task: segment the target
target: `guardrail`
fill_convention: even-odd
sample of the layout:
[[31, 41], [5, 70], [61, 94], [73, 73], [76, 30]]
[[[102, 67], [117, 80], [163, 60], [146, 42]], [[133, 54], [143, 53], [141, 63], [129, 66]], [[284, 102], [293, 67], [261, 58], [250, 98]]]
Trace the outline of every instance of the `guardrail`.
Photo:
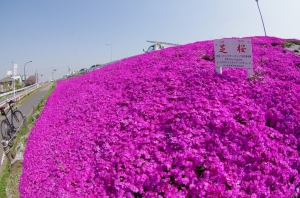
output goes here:
[[[19, 92], [23, 90], [28, 89], [34, 86], [36, 86], [36, 84], [29, 86], [27, 86], [27, 87], [16, 90], [15, 91], [16, 92]], [[14, 92], [14, 91], [9, 91], [11, 92], [6, 92], [2, 94], [0, 94], [0, 98], [1, 97], [15, 93]]]
[[0, 107], [6, 106], [4, 107], [7, 108], [8, 108], [8, 104], [5, 102], [8, 101], [12, 100], [16, 102], [17, 101], [18, 101], [26, 95], [35, 90], [38, 88], [36, 84], [31, 86], [30, 85], [30, 89], [29, 87], [26, 91], [23, 91], [23, 92], [16, 95], [12, 97], [8, 98], [4, 101], [0, 102]]

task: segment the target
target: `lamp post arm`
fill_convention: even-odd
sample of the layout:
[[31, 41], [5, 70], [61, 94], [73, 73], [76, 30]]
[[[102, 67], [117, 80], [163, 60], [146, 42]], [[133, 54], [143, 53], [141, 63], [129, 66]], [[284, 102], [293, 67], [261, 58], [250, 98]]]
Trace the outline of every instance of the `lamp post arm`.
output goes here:
[[25, 63], [24, 68], [24, 77], [23, 77], [25, 82], [26, 79], [24, 78], [26, 78], [25, 73], [25, 68], [28, 63], [32, 62], [33, 61], [28, 61], [30, 62]]

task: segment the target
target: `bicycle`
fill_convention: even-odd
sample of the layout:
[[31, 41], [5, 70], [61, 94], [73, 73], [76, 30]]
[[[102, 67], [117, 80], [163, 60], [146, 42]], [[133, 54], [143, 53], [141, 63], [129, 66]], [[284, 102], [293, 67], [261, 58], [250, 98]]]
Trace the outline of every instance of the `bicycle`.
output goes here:
[[[17, 132], [22, 125], [24, 118], [23, 114], [18, 110], [12, 108], [12, 104], [16, 102], [12, 101], [7, 102], [9, 109], [7, 113], [5, 111], [5, 107], [0, 107], [1, 115], [2, 115], [6, 118], [3, 120], [2, 120], [0, 125], [1, 127], [1, 131], [2, 139], [5, 140], [10, 140]], [[11, 123], [9, 120], [7, 114], [8, 116], [9, 110], [11, 113]]]

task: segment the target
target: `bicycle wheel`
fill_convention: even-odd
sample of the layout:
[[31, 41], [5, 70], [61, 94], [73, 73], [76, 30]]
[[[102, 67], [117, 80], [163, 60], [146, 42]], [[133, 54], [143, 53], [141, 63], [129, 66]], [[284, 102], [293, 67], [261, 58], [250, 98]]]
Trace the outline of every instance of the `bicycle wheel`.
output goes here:
[[2, 120], [0, 125], [1, 129], [2, 140], [6, 140], [10, 139], [10, 135], [9, 133], [10, 127], [7, 121], [6, 120]]
[[16, 128], [14, 129], [20, 130], [21, 127], [23, 123], [24, 118], [23, 120], [23, 115], [19, 110], [15, 110], [14, 112], [13, 110], [13, 114], [12, 125]]

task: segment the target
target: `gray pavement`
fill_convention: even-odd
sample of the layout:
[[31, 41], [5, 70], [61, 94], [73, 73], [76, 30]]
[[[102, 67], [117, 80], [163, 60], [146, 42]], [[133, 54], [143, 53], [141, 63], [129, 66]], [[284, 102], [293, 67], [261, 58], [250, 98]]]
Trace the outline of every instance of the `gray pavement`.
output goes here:
[[43, 97], [48, 91], [51, 87], [53, 83], [49, 83], [47, 86], [41, 89], [35, 93], [29, 98], [22, 103], [18, 109], [19, 110], [23, 113], [24, 116], [29, 116], [33, 109], [40, 101]]
[[292, 51], [293, 51], [299, 55], [300, 55], [300, 45], [296, 44], [291, 44], [291, 46], [286, 49], [288, 49]]
[[[20, 105], [16, 108], [22, 112], [22, 114], [28, 118], [28, 117], [31, 113], [32, 112], [34, 107], [38, 104], [45, 94], [46, 94], [53, 84], [52, 82], [51, 82], [43, 88], [38, 91], [28, 98]], [[1, 145], [0, 148], [0, 173], [1, 173], [3, 161], [4, 159], [3, 149]], [[1, 134], [0, 136], [0, 140], [2, 140]]]

